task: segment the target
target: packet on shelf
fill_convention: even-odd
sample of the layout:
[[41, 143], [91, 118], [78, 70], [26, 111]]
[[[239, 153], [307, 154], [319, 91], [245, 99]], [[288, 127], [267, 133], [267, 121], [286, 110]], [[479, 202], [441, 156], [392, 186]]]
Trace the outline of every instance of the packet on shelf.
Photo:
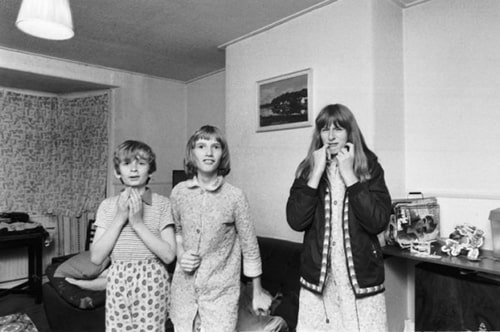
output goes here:
[[466, 255], [468, 260], [475, 261], [479, 260], [479, 249], [484, 243], [484, 231], [474, 226], [467, 224], [455, 226], [455, 231], [450, 234], [449, 238], [445, 240], [445, 244], [442, 246], [441, 251], [446, 253], [451, 256]]

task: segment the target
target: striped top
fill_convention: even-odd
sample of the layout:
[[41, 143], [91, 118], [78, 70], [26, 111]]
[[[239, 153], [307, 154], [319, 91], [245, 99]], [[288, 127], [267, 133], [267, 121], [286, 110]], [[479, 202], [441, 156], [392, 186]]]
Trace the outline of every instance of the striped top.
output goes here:
[[[136, 260], [143, 260], [151, 258], [156, 258], [156, 255], [150, 251], [140, 238], [136, 235], [135, 231], [126, 223], [111, 253], [111, 257], [112, 261], [119, 260], [125, 261]], [[147, 204], [143, 198], [143, 219], [144, 223], [155, 236], [159, 237], [162, 230], [168, 226], [174, 224], [171, 213], [170, 200], [166, 197], [152, 192], [151, 197], [151, 204]], [[100, 205], [97, 212], [95, 225], [106, 229], [112, 223], [117, 211], [117, 203], [119, 195], [105, 199]]]

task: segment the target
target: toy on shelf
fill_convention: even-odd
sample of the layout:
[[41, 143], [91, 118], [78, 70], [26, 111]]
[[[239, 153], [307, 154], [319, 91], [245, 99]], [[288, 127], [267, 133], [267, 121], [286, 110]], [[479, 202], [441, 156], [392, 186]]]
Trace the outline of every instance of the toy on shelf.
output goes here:
[[439, 207], [436, 197], [424, 198], [422, 192], [414, 193], [412, 192], [408, 195], [417, 195], [421, 198], [410, 198], [393, 200], [392, 211], [387, 229], [384, 233], [384, 238], [387, 244], [392, 245], [398, 245], [404, 249], [411, 248], [412, 244], [417, 244], [413, 247], [420, 247], [416, 251], [425, 248], [425, 243], [430, 243], [438, 239], [439, 235], [440, 216]]
[[441, 256], [434, 253], [433, 252], [432, 244], [436, 241], [415, 241], [410, 243], [410, 253], [414, 255], [429, 258], [441, 258]]
[[474, 226], [467, 224], [455, 226], [455, 231], [450, 234], [449, 238], [445, 240], [445, 245], [442, 246], [441, 251], [446, 253], [451, 256], [467, 255], [466, 256], [468, 260], [475, 261], [479, 260], [479, 249], [484, 243], [484, 231]]

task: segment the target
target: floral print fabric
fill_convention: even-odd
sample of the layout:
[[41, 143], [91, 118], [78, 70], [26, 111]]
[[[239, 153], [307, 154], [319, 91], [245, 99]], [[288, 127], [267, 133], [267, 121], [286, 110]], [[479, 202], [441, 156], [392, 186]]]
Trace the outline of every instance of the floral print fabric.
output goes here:
[[209, 190], [202, 189], [195, 178], [178, 184], [172, 191], [171, 201], [176, 231], [182, 235], [185, 250], [195, 250], [201, 257], [201, 264], [193, 274], [185, 273], [179, 265], [176, 266], [172, 283], [172, 307], [171, 316], [176, 332], [192, 331], [195, 318], [198, 313], [203, 332], [233, 332], [236, 326], [240, 288], [241, 257], [243, 256], [243, 269], [246, 276], [257, 277], [262, 273], [259, 248], [253, 224], [250, 219], [249, 208], [246, 198], [241, 190], [221, 180], [218, 186]]
[[0, 148], [1, 152], [0, 167], [0, 211], [24, 211], [30, 214], [46, 214], [78, 216], [87, 211], [96, 211], [99, 204], [104, 198], [107, 172], [109, 92], [102, 92], [91, 95], [71, 98], [47, 95], [26, 94], [7, 90], [0, 90]]

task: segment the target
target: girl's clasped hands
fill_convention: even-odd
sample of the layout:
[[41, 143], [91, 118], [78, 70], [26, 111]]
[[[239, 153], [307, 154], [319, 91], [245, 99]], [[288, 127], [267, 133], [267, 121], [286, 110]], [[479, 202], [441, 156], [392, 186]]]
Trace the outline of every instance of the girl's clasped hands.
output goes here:
[[140, 223], [143, 223], [143, 218], [142, 220], [143, 212], [142, 198], [137, 188], [127, 187], [120, 193], [117, 204], [118, 208], [118, 214], [120, 215], [123, 222], [125, 224], [127, 220], [132, 227]]

